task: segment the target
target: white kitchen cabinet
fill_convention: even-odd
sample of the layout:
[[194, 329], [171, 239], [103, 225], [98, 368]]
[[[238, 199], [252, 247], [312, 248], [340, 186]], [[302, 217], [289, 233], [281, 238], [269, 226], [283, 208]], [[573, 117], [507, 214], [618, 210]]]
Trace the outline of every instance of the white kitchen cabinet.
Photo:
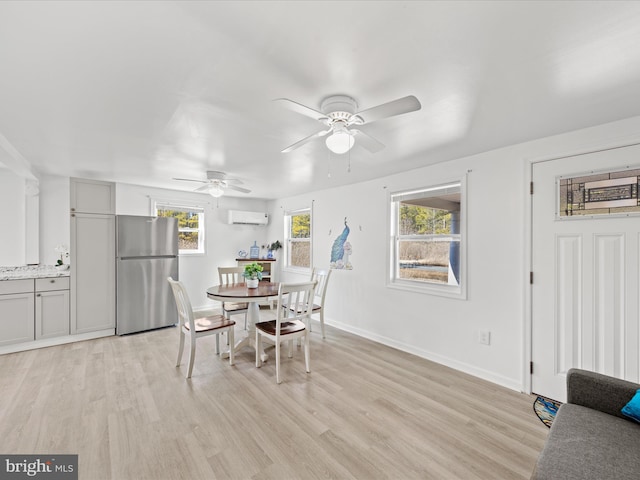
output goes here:
[[71, 196], [70, 201], [71, 213], [115, 214], [115, 183], [109, 182], [76, 178], [71, 178], [70, 183], [70, 190]]
[[111, 330], [111, 334], [115, 334], [115, 294], [116, 290], [115, 269], [115, 215], [71, 213], [71, 334], [75, 334]]
[[35, 340], [61, 336], [70, 334], [70, 306], [69, 277], [58, 277], [56, 278], [48, 278], [36, 279], [35, 287], [36, 291], [35, 296]]
[[34, 279], [22, 279], [20, 280], [9, 280], [0, 282], [0, 346], [29, 341], [34, 340]]

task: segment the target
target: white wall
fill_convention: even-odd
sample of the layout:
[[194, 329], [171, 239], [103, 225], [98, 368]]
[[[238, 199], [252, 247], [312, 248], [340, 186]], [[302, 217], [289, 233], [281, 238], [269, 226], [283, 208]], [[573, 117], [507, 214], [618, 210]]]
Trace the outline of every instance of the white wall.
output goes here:
[[[231, 209], [257, 211], [267, 211], [266, 201], [262, 200], [235, 198], [224, 196], [217, 202], [208, 195], [152, 188], [126, 184], [116, 184], [116, 214], [129, 215], [151, 215], [151, 198], [176, 202], [185, 201], [191, 204], [201, 204], [205, 209], [206, 235], [206, 255], [190, 256], [180, 256], [179, 278], [186, 284], [194, 308], [215, 307], [217, 303], [207, 299], [205, 291], [207, 287], [218, 284], [217, 267], [225, 265], [231, 266], [236, 264], [235, 260], [238, 250], [248, 250], [255, 240], [260, 244], [271, 240], [267, 236], [267, 227], [226, 225], [227, 211]], [[54, 264], [57, 258], [54, 248], [61, 244], [70, 245], [70, 181], [68, 177], [52, 176], [43, 176], [40, 181], [40, 259], [43, 264]], [[9, 264], [0, 262], [3, 266]]]
[[5, 214], [11, 211], [11, 217], [4, 219], [0, 228], [0, 266], [17, 266], [26, 264], [25, 237], [25, 182], [24, 178], [7, 169], [0, 168], [0, 203], [4, 208]]
[[[529, 219], [527, 211], [530, 161], [600, 148], [639, 139], [640, 116], [629, 120], [538, 140], [408, 172], [381, 179], [270, 202], [272, 216], [271, 235], [281, 236], [283, 231], [282, 210], [313, 205], [313, 246], [314, 266], [328, 266], [331, 245], [342, 230], [344, 217], [348, 219], [353, 252], [350, 258], [354, 270], [334, 270], [327, 295], [326, 318], [328, 323], [517, 390], [524, 386], [524, 362], [528, 361], [526, 339], [529, 255], [528, 244]], [[466, 174], [468, 179], [467, 196], [467, 301], [419, 293], [400, 291], [386, 286], [386, 263], [389, 232], [388, 219], [388, 192], [423, 187], [461, 177]], [[481, 345], [476, 339], [478, 329], [491, 330], [491, 346]], [[281, 273], [282, 280], [299, 281], [300, 276], [285, 271]]]
[[40, 237], [40, 263], [44, 265], [54, 265], [59, 258], [54, 248], [59, 245], [70, 246], [70, 181], [68, 177], [48, 175], [40, 178], [40, 202], [39, 215]]
[[267, 228], [263, 226], [231, 225], [226, 224], [228, 210], [267, 211], [267, 203], [263, 200], [247, 199], [235, 197], [223, 196], [218, 201], [209, 195], [152, 188], [123, 184], [116, 184], [116, 213], [120, 215], [151, 215], [151, 200], [153, 199], [175, 203], [186, 202], [191, 205], [196, 204], [205, 208], [205, 255], [181, 255], [179, 261], [179, 276], [187, 289], [194, 308], [218, 306], [218, 303], [207, 299], [205, 291], [208, 287], [218, 284], [217, 266], [235, 266], [238, 250], [248, 250], [255, 240], [259, 244], [268, 242]]

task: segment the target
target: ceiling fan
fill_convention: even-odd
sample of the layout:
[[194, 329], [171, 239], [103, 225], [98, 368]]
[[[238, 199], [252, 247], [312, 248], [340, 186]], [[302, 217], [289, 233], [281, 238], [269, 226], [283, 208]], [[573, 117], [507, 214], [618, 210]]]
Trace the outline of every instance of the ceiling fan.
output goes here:
[[321, 112], [286, 98], [275, 99], [286, 107], [298, 113], [314, 119], [324, 124], [327, 128], [311, 135], [283, 149], [281, 153], [288, 153], [317, 138], [326, 137], [325, 143], [330, 150], [338, 155], [348, 152], [355, 143], [356, 139], [361, 146], [373, 153], [380, 151], [386, 146], [360, 129], [351, 127], [368, 124], [386, 118], [419, 110], [421, 105], [417, 98], [411, 95], [364, 110], [358, 111], [357, 102], [351, 97], [344, 95], [334, 95], [324, 99], [321, 104]]
[[225, 189], [235, 190], [244, 193], [249, 193], [252, 191], [250, 190], [236, 185], [244, 183], [238, 179], [228, 177], [225, 173], [217, 171], [207, 171], [207, 180], [203, 180], [180, 178], [173, 178], [173, 180], [185, 181], [202, 183], [205, 184], [193, 191], [198, 192], [205, 192], [216, 198], [221, 197], [224, 193]]

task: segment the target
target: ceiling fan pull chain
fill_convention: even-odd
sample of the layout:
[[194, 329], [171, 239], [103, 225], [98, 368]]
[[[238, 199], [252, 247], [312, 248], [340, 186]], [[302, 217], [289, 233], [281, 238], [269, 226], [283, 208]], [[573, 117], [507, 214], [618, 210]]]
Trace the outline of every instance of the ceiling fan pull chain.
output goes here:
[[331, 178], [331, 168], [330, 170], [331, 163], [330, 165], [331, 158], [331, 154], [330, 150], [327, 150], [327, 178]]

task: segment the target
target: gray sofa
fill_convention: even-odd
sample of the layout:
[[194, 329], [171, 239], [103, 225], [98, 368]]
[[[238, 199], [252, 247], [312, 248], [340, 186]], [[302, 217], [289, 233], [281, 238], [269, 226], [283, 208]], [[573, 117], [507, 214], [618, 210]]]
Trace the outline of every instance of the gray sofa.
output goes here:
[[561, 406], [554, 420], [544, 447], [540, 453], [531, 480], [571, 480], [640, 479], [640, 424], [621, 414], [620, 410], [634, 395], [640, 385], [593, 372], [571, 368], [567, 376], [567, 403]]

